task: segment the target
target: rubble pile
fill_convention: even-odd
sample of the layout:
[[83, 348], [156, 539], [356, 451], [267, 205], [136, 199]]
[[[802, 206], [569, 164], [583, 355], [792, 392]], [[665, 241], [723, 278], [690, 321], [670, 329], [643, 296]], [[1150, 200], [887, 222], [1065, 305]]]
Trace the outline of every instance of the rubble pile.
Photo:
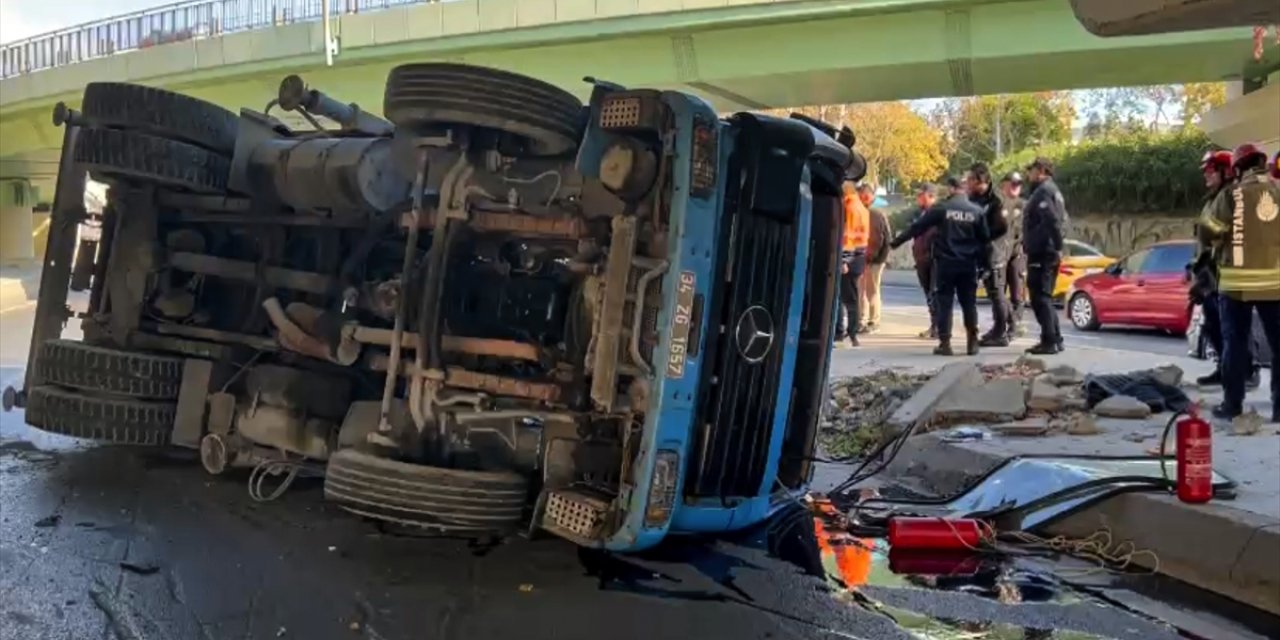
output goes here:
[[822, 449], [827, 455], [838, 458], [855, 457], [878, 445], [887, 436], [887, 421], [899, 407], [916, 393], [933, 375], [912, 373], [884, 369], [869, 375], [836, 379], [831, 382], [831, 398], [819, 433]]

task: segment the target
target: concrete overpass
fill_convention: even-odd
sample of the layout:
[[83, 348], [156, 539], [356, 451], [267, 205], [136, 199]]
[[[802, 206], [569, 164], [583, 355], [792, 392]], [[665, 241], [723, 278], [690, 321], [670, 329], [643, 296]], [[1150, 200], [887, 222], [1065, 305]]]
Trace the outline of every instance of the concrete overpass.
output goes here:
[[138, 82], [179, 90], [231, 108], [264, 106], [285, 74], [299, 72], [311, 85], [379, 112], [384, 80], [391, 67], [409, 61], [447, 60], [499, 67], [542, 78], [585, 96], [584, 75], [593, 75], [629, 85], [674, 88], [697, 93], [724, 110], [1128, 85], [1238, 79], [1276, 60], [1252, 61], [1251, 29], [1235, 28], [1151, 36], [1099, 38], [1077, 23], [1068, 0], [455, 0], [427, 4], [416, 0], [332, 0], [338, 14], [330, 22], [341, 47], [332, 66], [325, 65], [324, 29], [315, 12], [319, 4], [279, 0], [250, 3], [251, 15], [227, 13], [244, 4], [228, 0], [200, 0], [92, 24], [0, 47], [0, 179], [27, 179], [49, 193], [61, 134], [50, 122], [50, 107], [60, 99], [75, 107], [84, 84], [99, 79]]

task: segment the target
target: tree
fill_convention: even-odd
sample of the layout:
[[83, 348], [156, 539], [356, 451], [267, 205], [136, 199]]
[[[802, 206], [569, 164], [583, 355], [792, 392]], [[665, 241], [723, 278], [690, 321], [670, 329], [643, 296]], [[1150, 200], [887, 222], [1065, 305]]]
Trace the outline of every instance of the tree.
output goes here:
[[836, 105], [775, 110], [773, 114], [783, 116], [795, 111], [836, 126], [847, 125], [855, 132], [857, 139], [855, 149], [867, 159], [868, 169], [866, 181], [891, 188], [897, 185], [908, 186], [914, 183], [935, 180], [946, 168], [946, 158], [942, 148], [942, 134], [904, 102], [885, 102], [879, 103]]
[[1015, 153], [1032, 147], [1070, 141], [1074, 108], [1070, 95], [1064, 91], [999, 96], [982, 96], [943, 102], [930, 117], [947, 132], [950, 149], [950, 166], [953, 171], [959, 171], [976, 162], [992, 163], [999, 157]]
[[1226, 88], [1225, 83], [1217, 83], [1197, 83], [1184, 85], [1182, 92], [1182, 115], [1184, 128], [1190, 127], [1198, 123], [1206, 112], [1226, 102]]

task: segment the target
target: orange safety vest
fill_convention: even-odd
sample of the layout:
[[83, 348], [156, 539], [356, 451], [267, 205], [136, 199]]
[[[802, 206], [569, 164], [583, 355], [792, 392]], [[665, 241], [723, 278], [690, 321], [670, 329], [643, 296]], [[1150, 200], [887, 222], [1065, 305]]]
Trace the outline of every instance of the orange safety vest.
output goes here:
[[846, 194], [843, 199], [844, 215], [844, 227], [842, 249], [847, 252], [866, 248], [869, 240], [870, 214], [867, 208], [856, 194]]

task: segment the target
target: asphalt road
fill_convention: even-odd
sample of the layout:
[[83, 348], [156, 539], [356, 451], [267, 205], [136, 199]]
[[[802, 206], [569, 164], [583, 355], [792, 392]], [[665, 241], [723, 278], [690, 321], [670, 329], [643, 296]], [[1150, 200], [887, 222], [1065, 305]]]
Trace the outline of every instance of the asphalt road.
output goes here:
[[[513, 540], [494, 547], [479, 547], [462, 540], [424, 539], [384, 530], [323, 503], [317, 482], [304, 483], [273, 504], [254, 503], [246, 493], [245, 476], [209, 477], [191, 456], [92, 445], [38, 432], [24, 425], [20, 411], [0, 416], [0, 640], [267, 640], [272, 638], [398, 640], [723, 638], [735, 640], [849, 638], [888, 640], [980, 629], [1004, 630], [1002, 637], [1047, 637], [1044, 630], [1058, 629], [1064, 638], [1174, 639], [1179, 635], [1165, 624], [1037, 579], [1020, 604], [1005, 604], [971, 590], [940, 592], [923, 590], [888, 572], [879, 555], [865, 594], [891, 607], [880, 611], [834, 589], [830, 581], [802, 570], [809, 546], [757, 533], [731, 541], [681, 540], [637, 559], [586, 553], [558, 539]], [[0, 386], [20, 382], [32, 310], [27, 306], [0, 313]]]
[[[1141, 328], [1105, 327], [1098, 331], [1087, 332], [1076, 330], [1058, 309], [1061, 329], [1068, 349], [1073, 345], [1104, 349], [1121, 349], [1129, 351], [1139, 351], [1168, 356], [1185, 356], [1187, 352], [1185, 337], [1175, 337], [1161, 331]], [[882, 314], [882, 324], [895, 323], [927, 328], [927, 309], [922, 291], [916, 286], [891, 285], [886, 283], [882, 290], [882, 297], [885, 308]], [[1026, 339], [1019, 342], [1017, 350], [1010, 346], [1010, 351], [1019, 351], [1032, 345], [1038, 336], [1038, 325], [1028, 307], [1024, 312], [1024, 324], [1027, 330]], [[984, 332], [992, 326], [991, 305], [984, 301], [979, 303], [980, 326]], [[962, 335], [962, 322], [958, 305], [954, 311], [955, 335]]]

